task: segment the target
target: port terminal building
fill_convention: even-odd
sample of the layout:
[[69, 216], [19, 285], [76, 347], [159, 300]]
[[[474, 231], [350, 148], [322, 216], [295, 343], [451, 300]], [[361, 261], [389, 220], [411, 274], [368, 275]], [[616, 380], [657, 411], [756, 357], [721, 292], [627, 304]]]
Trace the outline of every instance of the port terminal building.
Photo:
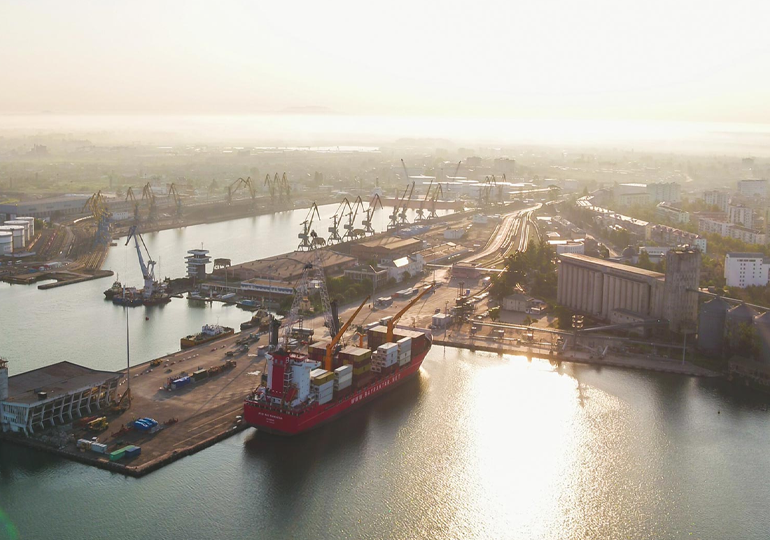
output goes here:
[[0, 424], [3, 432], [16, 432], [29, 435], [46, 428], [67, 423], [79, 417], [96, 414], [115, 400], [118, 386], [123, 374], [115, 372], [96, 370], [65, 361], [9, 377], [7, 364], [5, 360], [0, 359]]

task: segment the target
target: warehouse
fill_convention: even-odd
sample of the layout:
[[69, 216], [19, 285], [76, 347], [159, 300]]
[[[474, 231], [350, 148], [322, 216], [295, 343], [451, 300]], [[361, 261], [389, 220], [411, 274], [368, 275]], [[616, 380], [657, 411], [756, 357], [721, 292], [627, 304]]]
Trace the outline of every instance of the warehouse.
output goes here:
[[123, 375], [119, 373], [92, 369], [65, 361], [10, 377], [8, 377], [7, 361], [0, 360], [0, 423], [3, 431], [21, 432], [27, 435], [54, 425], [69, 422], [78, 417], [91, 414], [109, 405], [115, 398], [119, 382]]
[[380, 238], [369, 240], [355, 244], [351, 248], [351, 255], [357, 258], [362, 262], [373, 260], [381, 261], [384, 260], [394, 260], [414, 253], [422, 248], [422, 241], [415, 238], [406, 238], [402, 239], [396, 237], [386, 236]]

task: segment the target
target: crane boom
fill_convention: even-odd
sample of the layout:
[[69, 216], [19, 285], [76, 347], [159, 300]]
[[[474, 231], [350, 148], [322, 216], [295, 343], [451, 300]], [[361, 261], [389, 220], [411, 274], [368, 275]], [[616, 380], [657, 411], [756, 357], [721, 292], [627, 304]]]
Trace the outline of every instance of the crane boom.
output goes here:
[[[135, 246], [144, 281], [143, 296], [146, 298], [151, 296], [154, 291], [155, 278], [154, 273], [154, 267], [156, 263], [152, 259], [146, 246], [146, 245], [140, 235], [136, 231], [137, 227], [135, 225], [130, 228], [125, 245], [127, 245], [133, 237], [135, 242]], [[148, 258], [147, 264], [145, 263], [139, 243], [140, 239]]]
[[326, 346], [325, 356], [324, 357], [324, 369], [331, 372], [332, 366], [332, 362], [333, 350], [352, 322], [359, 313], [371, 297], [367, 296], [353, 314], [346, 322], [339, 331]]
[[387, 327], [386, 342], [393, 342], [394, 329], [395, 325], [400, 318], [415, 304], [426, 294], [433, 289], [434, 285], [431, 284], [430, 286], [426, 288], [416, 297], [412, 300], [403, 308], [387, 322]]

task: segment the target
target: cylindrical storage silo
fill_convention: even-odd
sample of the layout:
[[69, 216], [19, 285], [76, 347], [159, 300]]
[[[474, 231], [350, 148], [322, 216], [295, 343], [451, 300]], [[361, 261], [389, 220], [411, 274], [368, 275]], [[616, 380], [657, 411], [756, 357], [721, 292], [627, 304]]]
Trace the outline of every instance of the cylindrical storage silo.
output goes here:
[[697, 348], [702, 353], [711, 356], [721, 356], [723, 351], [724, 343], [726, 317], [730, 306], [721, 298], [717, 297], [703, 304], [699, 310], [698, 325]]
[[23, 251], [25, 246], [24, 241], [25, 228], [22, 226], [4, 225], [0, 227], [0, 231], [11, 232], [13, 236], [13, 243], [14, 251], [18, 252]]
[[29, 223], [30, 225], [29, 234], [30, 232], [30, 238], [34, 238], [35, 234], [35, 218], [33, 217], [28, 217], [24, 216], [20, 217], [18, 215], [15, 219], [15, 221], [25, 221]]
[[25, 247], [32, 239], [30, 232], [31, 230], [31, 226], [29, 222], [21, 220], [7, 220], [3, 225], [10, 226], [19, 226], [24, 228], [24, 243]]
[[10, 232], [0, 231], [0, 256], [9, 255], [13, 254], [13, 234]]

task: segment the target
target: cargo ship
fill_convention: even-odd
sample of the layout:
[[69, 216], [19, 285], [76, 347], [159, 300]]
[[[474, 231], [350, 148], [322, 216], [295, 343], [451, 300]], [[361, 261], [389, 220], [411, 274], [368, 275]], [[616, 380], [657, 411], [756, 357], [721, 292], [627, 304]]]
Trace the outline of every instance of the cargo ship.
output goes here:
[[181, 338], [180, 343], [182, 349], [189, 348], [229, 336], [234, 334], [234, 328], [226, 327], [216, 324], [214, 325], [204, 325], [200, 333]]
[[394, 327], [392, 323], [387, 326], [379, 325], [367, 331], [367, 347], [347, 346], [333, 355], [330, 366], [323, 366], [330, 341], [323, 341], [310, 345], [307, 354], [291, 352], [282, 347], [267, 356], [267, 385], [256, 388], [244, 402], [244, 421], [258, 429], [281, 435], [296, 435], [319, 426], [350, 411], [396, 387], [417, 373], [432, 344], [432, 336], [429, 330]]

